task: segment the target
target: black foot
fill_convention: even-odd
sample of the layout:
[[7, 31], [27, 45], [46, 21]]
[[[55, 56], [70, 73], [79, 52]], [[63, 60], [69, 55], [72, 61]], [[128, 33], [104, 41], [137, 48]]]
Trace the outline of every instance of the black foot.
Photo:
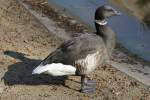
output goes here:
[[87, 80], [82, 84], [81, 91], [81, 92], [86, 93], [91, 93], [95, 92], [96, 88], [96, 81], [92, 80]]

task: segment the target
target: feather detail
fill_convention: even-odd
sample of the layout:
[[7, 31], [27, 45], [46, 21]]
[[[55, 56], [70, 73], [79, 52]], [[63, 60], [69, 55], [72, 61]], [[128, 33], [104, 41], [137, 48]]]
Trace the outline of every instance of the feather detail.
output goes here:
[[65, 65], [61, 63], [51, 63], [53, 64], [49, 64], [42, 66], [44, 65], [40, 65], [33, 70], [32, 74], [42, 74], [43, 73], [48, 74], [53, 76], [57, 76], [70, 75], [75, 75], [76, 69], [74, 66], [69, 65]]

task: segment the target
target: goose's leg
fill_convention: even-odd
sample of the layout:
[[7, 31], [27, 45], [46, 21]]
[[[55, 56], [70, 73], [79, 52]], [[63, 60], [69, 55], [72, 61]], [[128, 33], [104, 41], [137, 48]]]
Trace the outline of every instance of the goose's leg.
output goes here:
[[81, 92], [86, 93], [91, 93], [95, 91], [96, 89], [96, 81], [92, 80], [88, 80], [86, 76], [87, 75], [82, 75], [81, 78]]

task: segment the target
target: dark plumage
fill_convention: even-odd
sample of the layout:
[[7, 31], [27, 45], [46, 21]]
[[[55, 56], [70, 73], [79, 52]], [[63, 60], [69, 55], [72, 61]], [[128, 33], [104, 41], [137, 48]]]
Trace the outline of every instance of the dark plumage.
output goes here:
[[[49, 64], [52, 63], [60, 63], [60, 62], [64, 64], [70, 65], [74, 65], [75, 61], [80, 59], [84, 59], [88, 54], [92, 54], [98, 52], [96, 51], [100, 51], [102, 52], [101, 55], [103, 55], [103, 58], [102, 58], [100, 62], [104, 62], [102, 61], [107, 57], [104, 57], [106, 54], [107, 56], [107, 54], [104, 43], [102, 39], [103, 38], [101, 38], [95, 34], [91, 34], [85, 33], [87, 34], [83, 34], [79, 37], [74, 37], [73, 39], [68, 41], [64, 43], [55, 51], [49, 55], [46, 59], [41, 62], [41, 64], [45, 65], [49, 63]], [[99, 45], [100, 44], [102, 45]]]
[[[111, 6], [105, 5], [98, 8], [95, 13], [95, 18], [96, 34], [92, 33], [88, 34], [90, 33], [80, 34], [79, 36], [75, 37], [70, 40], [65, 42], [40, 63], [39, 67], [34, 70], [33, 72], [34, 74], [39, 73], [37, 74], [44, 73], [46, 73], [45, 72], [49, 74], [54, 73], [55, 75], [55, 73], [50, 71], [51, 69], [52, 68], [47, 68], [50, 70], [45, 70], [42, 72], [38, 73], [37, 71], [38, 70], [42, 71], [41, 70], [42, 67], [44, 69], [43, 65], [44, 66], [54, 63], [61, 63], [64, 65], [70, 65], [76, 68], [75, 73], [70, 71], [70, 74], [81, 75], [82, 88], [82, 92], [86, 92], [93, 91], [93, 88], [95, 87], [90, 87], [89, 84], [94, 84], [95, 82], [87, 80], [87, 75], [91, 73], [95, 68], [104, 63], [105, 63], [105, 61], [109, 60], [109, 58], [115, 45], [115, 34], [111, 29], [111, 28], [107, 26], [107, 22], [105, 19], [111, 16], [118, 15], [120, 14], [114, 9]], [[65, 72], [64, 68], [62, 71], [63, 72], [64, 71]], [[69, 66], [68, 69], [69, 71]]]

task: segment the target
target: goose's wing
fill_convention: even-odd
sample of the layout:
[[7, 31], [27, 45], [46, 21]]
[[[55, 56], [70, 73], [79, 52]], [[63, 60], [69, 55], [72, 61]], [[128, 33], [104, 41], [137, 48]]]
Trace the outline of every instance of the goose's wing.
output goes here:
[[46, 57], [41, 63], [43, 65], [54, 63], [61, 63], [71, 65], [73, 65], [74, 61], [76, 61], [76, 60], [84, 58], [89, 54], [95, 53], [97, 50], [104, 49], [105, 47], [102, 39], [97, 36], [93, 35], [90, 35], [86, 34], [88, 35], [83, 35], [79, 37], [76, 37], [70, 40], [65, 42], [58, 48], [53, 52]]
[[74, 45], [74, 41], [72, 40], [68, 40], [70, 41], [65, 42], [59, 47], [54, 51], [47, 56], [40, 64], [44, 65], [54, 63], [61, 63], [65, 64], [67, 61], [65, 60], [69, 59], [73, 59], [71, 57], [73, 56], [69, 57], [69, 53], [68, 50], [69, 52], [69, 47], [72, 45]]

